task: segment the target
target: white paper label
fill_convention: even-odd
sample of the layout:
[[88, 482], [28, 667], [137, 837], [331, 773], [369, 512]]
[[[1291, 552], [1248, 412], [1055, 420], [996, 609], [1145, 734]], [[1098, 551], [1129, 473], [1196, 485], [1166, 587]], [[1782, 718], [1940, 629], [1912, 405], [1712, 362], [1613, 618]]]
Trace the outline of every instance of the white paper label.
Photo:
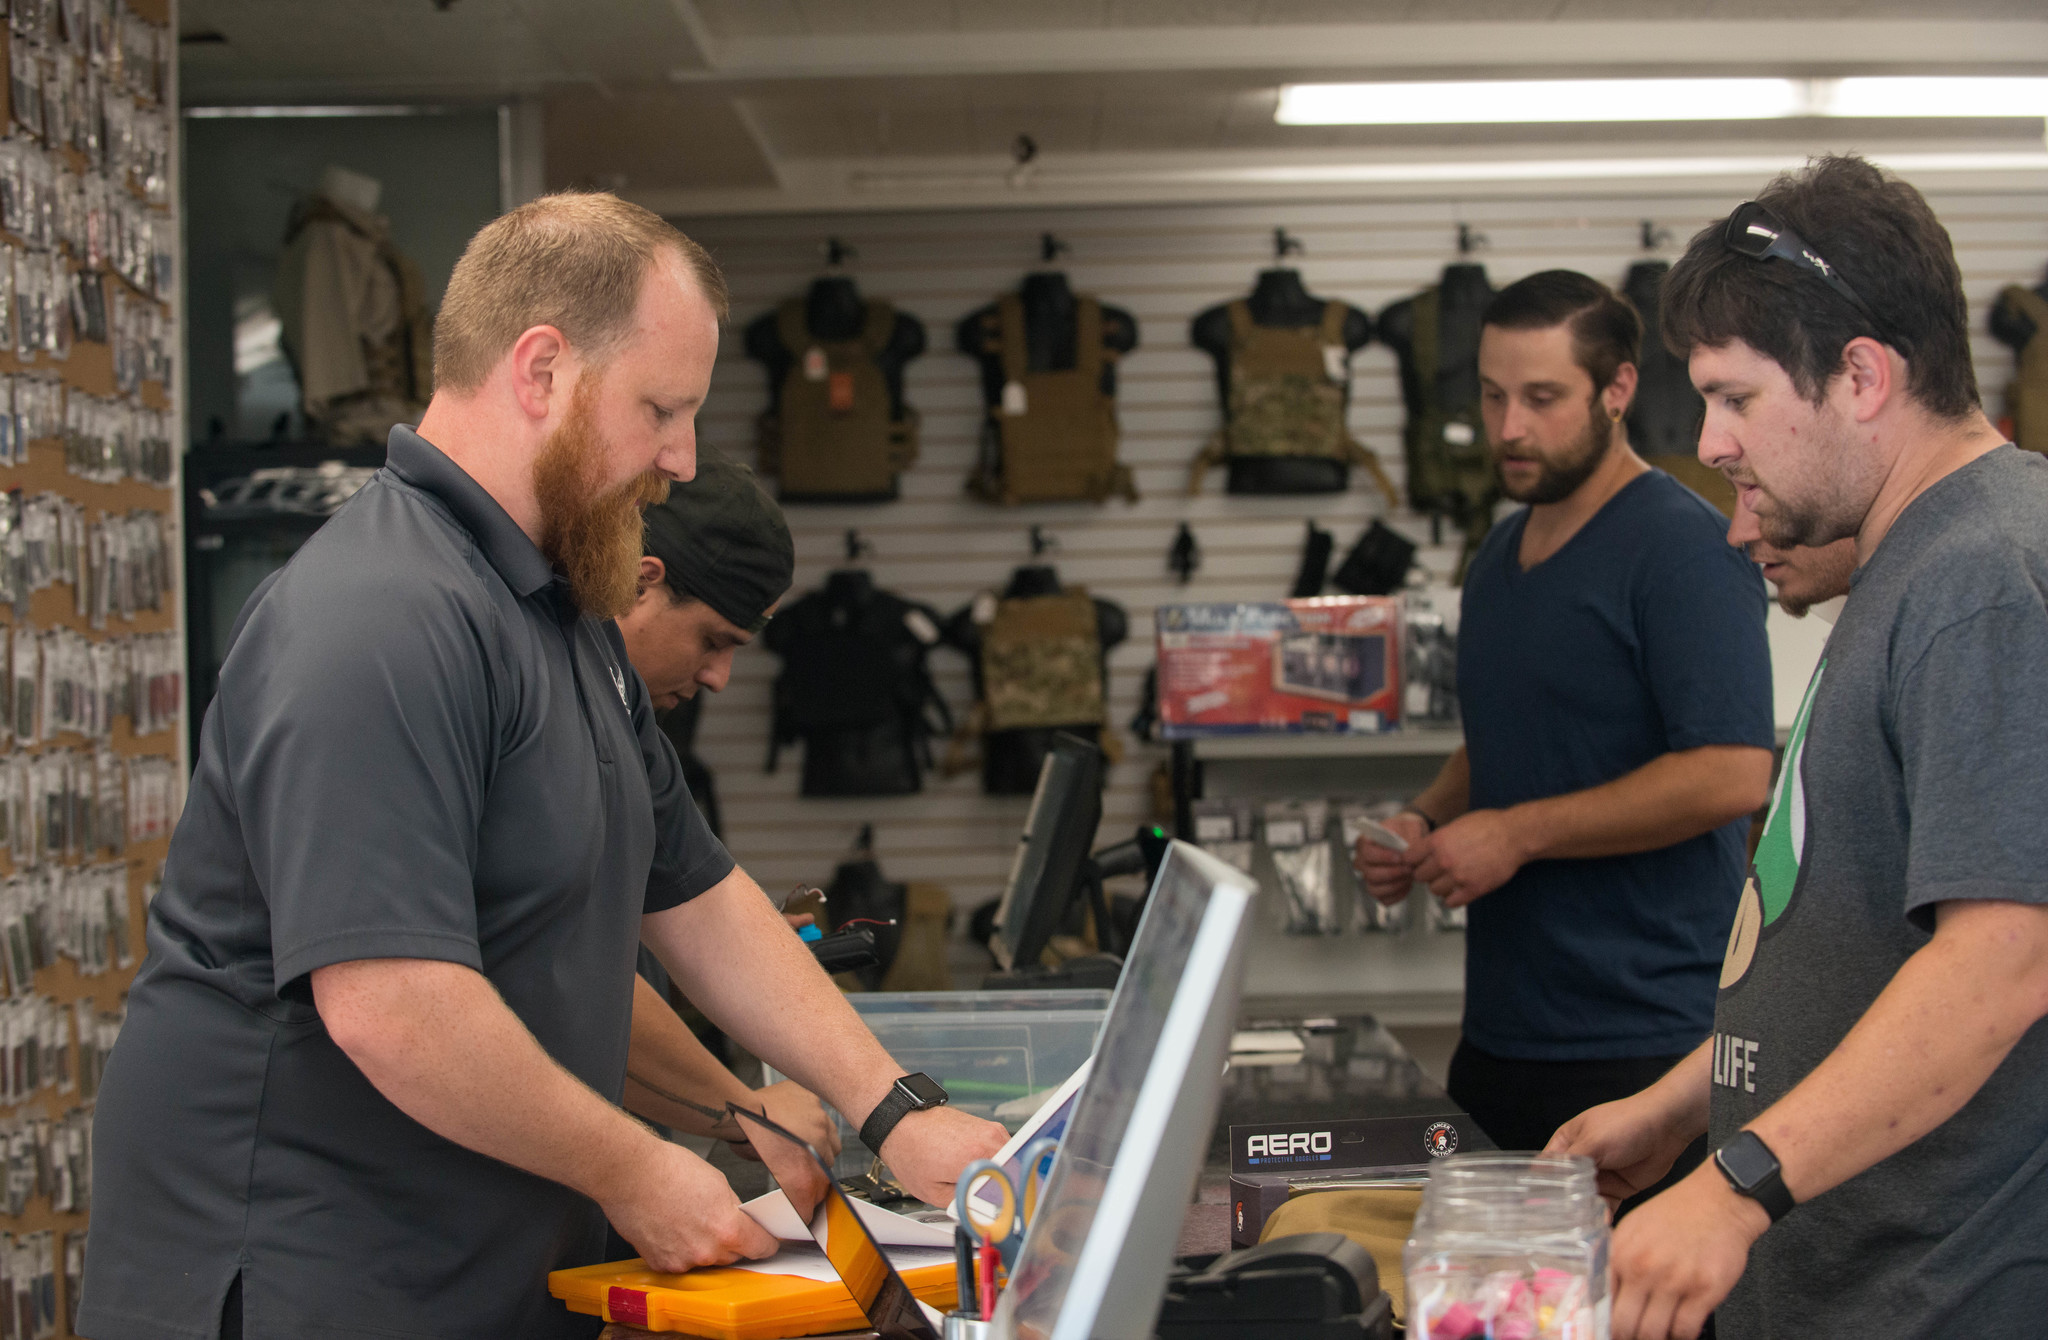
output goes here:
[[1196, 841], [1204, 843], [1215, 841], [1232, 841], [1236, 836], [1234, 818], [1227, 814], [1195, 815]]
[[922, 643], [928, 646], [936, 644], [940, 638], [939, 630], [922, 610], [912, 608], [905, 613], [904, 622], [909, 631]]
[[802, 357], [804, 377], [809, 381], [818, 382], [828, 379], [829, 365], [825, 351], [820, 347], [814, 345], [807, 349]]
[[1442, 431], [1444, 441], [1450, 445], [1462, 447], [1472, 445], [1476, 436], [1475, 431], [1471, 425], [1459, 422], [1446, 423]]
[[1020, 416], [1027, 413], [1028, 403], [1025, 387], [1020, 382], [1010, 381], [1003, 386], [1001, 410], [1007, 416]]
[[1348, 380], [1348, 363], [1349, 351], [1341, 345], [1323, 345], [1322, 350], [1326, 377], [1331, 381], [1341, 384]]
[[1299, 847], [1306, 841], [1306, 826], [1300, 819], [1270, 820], [1266, 824], [1266, 837], [1269, 846], [1278, 848]]

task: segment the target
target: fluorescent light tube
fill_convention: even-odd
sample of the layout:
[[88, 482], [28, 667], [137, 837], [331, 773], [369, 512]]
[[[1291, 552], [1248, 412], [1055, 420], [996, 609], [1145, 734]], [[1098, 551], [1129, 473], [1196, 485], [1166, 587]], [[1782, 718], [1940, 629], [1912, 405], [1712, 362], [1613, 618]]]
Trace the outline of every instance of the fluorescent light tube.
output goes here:
[[1282, 88], [1275, 120], [1288, 125], [1632, 122], [1772, 119], [1804, 113], [1808, 102], [1804, 81], [1780, 78], [1701, 78], [1683, 79], [1510, 80], [1287, 85]]
[[1845, 117], [2048, 117], [2048, 77], [1851, 77], [1833, 81], [1817, 81], [1816, 110], [1826, 115]]

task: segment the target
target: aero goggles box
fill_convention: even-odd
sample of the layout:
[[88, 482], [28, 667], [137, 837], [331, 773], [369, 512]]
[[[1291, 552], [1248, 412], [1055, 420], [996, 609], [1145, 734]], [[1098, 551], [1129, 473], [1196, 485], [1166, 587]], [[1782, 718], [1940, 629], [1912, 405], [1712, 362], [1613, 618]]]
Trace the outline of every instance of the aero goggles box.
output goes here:
[[1167, 739], [1260, 732], [1374, 733], [1399, 725], [1402, 605], [1398, 598], [1345, 596], [1278, 601], [1165, 605], [1156, 610], [1159, 716]]

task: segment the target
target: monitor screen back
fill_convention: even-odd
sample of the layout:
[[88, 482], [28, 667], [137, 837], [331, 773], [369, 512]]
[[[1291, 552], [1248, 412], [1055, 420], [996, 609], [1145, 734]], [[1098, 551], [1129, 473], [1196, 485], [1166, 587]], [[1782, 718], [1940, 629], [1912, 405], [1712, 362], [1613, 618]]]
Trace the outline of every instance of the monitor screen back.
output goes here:
[[1100, 824], [1103, 757], [1099, 747], [1068, 734], [1057, 734], [1045, 758], [998, 913], [996, 934], [991, 947], [1003, 969], [1036, 966], [1070, 905], [1080, 872]]
[[1184, 842], [1175, 841], [1160, 870], [1103, 1028], [1095, 1059], [1001, 1304], [1005, 1320], [1027, 1340], [1148, 1340], [1220, 1101], [1221, 1080], [1237, 1010], [1254, 886], [1249, 876]]

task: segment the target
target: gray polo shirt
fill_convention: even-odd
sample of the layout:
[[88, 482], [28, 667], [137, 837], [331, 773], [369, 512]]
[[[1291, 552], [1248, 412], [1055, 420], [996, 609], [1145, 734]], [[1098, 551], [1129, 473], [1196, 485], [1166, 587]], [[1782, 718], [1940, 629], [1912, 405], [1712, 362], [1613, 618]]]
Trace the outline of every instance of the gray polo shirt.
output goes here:
[[543, 556], [486, 491], [434, 447], [403, 427], [392, 430], [387, 466], [244, 607], [204, 729], [198, 766], [148, 925], [149, 952], [97, 1104], [92, 1240], [78, 1329], [98, 1340], [215, 1336], [228, 1285], [241, 1274], [248, 1336], [584, 1336], [598, 1328], [547, 1297], [546, 1272], [601, 1260], [606, 1221], [588, 1198], [443, 1140], [386, 1101], [328, 1036], [311, 1002], [309, 973], [328, 964], [383, 956], [447, 960], [482, 971], [551, 1056], [602, 1095], [619, 1098], [628, 1048], [634, 960], [642, 914], [674, 906], [723, 880], [734, 863], [700, 818], [614, 624], [578, 616]]

